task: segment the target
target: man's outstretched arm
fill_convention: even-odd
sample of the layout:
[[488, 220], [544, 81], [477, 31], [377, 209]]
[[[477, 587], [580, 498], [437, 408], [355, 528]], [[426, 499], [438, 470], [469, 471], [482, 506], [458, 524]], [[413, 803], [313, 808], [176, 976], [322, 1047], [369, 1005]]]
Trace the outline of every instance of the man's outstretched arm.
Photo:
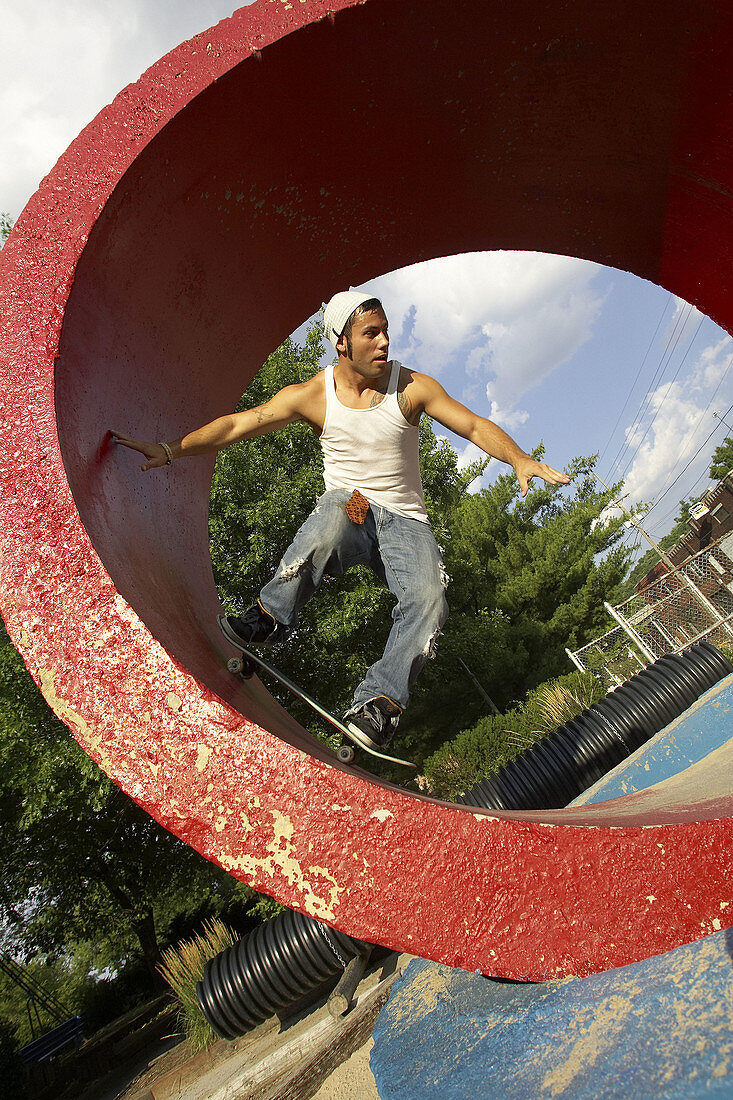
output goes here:
[[263, 405], [237, 413], [227, 414], [212, 421], [178, 439], [164, 444], [136, 439], [115, 431], [111, 432], [113, 442], [137, 451], [145, 456], [148, 461], [140, 468], [144, 471], [164, 466], [170, 462], [179, 458], [217, 452], [241, 440], [269, 433], [303, 418], [301, 384], [283, 388]]
[[526, 496], [531, 478], [540, 477], [549, 484], [568, 484], [570, 480], [568, 476], [543, 462], [538, 462], [520, 448], [510, 436], [490, 420], [479, 416], [450, 396], [435, 379], [422, 375], [416, 379], [422, 399], [421, 404], [425, 412], [451, 431], [475, 444], [488, 455], [512, 466], [518, 479], [522, 496]]

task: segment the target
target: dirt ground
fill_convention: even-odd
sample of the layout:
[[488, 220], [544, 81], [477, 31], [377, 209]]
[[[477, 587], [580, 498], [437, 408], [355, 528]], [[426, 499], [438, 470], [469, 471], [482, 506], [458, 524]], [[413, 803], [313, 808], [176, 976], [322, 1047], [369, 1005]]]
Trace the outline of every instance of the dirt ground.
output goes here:
[[98, 1091], [84, 1095], [78, 1100], [312, 1100], [378, 1100], [378, 1093], [369, 1065], [373, 1026], [393, 984], [409, 957], [392, 955], [361, 981], [350, 1013], [336, 1019], [330, 1016], [325, 997], [288, 1020], [269, 1019], [247, 1035], [230, 1043], [224, 1041], [192, 1058], [184, 1042], [149, 1054], [147, 1059], [123, 1080], [96, 1083]]
[[[375, 1082], [369, 1066], [369, 1059], [373, 1041], [370, 1034], [361, 1046], [327, 1076], [315, 1093], [310, 1092], [308, 1084], [303, 1095], [313, 1100], [379, 1100]], [[159, 1078], [161, 1070], [170, 1071], [177, 1063], [182, 1064], [189, 1056], [182, 1044], [171, 1051], [167, 1060], [160, 1059], [152, 1066], [146, 1066], [133, 1083], [120, 1091], [114, 1086], [94, 1095], [93, 1100], [149, 1100], [152, 1094], [150, 1086]], [[226, 1061], [221, 1066], [222, 1079], [226, 1077]], [[91, 1095], [84, 1100], [92, 1100]]]
[[314, 1095], [312, 1100], [378, 1100], [378, 1094], [373, 1076], [369, 1067], [369, 1058], [373, 1043], [371, 1036], [364, 1045], [333, 1071], [324, 1083]]

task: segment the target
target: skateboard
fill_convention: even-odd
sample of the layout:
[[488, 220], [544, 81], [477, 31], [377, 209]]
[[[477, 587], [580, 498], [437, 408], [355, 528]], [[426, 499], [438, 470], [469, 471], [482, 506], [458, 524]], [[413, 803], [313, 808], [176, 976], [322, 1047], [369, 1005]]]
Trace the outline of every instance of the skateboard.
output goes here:
[[[411, 769], [418, 768], [414, 763], [383, 753], [368, 746], [362, 738], [361, 731], [346, 724], [329, 712], [302, 688], [256, 653], [233, 641], [222, 629], [224, 635], [230, 643], [240, 650], [242, 657], [233, 657], [227, 661], [227, 668], [233, 674], [249, 679], [258, 667], [273, 677], [295, 696], [307, 704], [323, 719], [336, 729], [344, 739], [336, 752], [337, 758], [344, 763], [351, 763], [356, 759], [355, 747], [376, 758]], [[217, 620], [221, 629], [223, 616], [219, 615]]]

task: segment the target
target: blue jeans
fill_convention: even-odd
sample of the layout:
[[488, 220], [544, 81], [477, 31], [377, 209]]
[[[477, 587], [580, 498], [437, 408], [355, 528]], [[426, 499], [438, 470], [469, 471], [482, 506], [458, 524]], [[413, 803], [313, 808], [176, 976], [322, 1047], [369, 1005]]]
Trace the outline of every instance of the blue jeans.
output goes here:
[[370, 667], [354, 694], [354, 706], [384, 695], [404, 709], [408, 701], [410, 689], [425, 661], [432, 656], [435, 643], [449, 611], [444, 593], [448, 580], [431, 526], [372, 504], [363, 525], [356, 524], [346, 515], [345, 506], [351, 493], [338, 489], [324, 493], [288, 548], [273, 579], [261, 590], [260, 603], [277, 621], [292, 628], [300, 610], [316, 590], [325, 574], [335, 578], [357, 563], [368, 565], [398, 600], [392, 612], [393, 625], [382, 657]]

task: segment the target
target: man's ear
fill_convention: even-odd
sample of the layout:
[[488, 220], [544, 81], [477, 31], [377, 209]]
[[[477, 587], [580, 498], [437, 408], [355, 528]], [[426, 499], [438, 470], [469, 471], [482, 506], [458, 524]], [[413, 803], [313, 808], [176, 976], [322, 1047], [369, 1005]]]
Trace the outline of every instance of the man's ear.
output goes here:
[[348, 357], [348, 347], [346, 337], [344, 332], [338, 338], [336, 342], [336, 349], [339, 354]]

